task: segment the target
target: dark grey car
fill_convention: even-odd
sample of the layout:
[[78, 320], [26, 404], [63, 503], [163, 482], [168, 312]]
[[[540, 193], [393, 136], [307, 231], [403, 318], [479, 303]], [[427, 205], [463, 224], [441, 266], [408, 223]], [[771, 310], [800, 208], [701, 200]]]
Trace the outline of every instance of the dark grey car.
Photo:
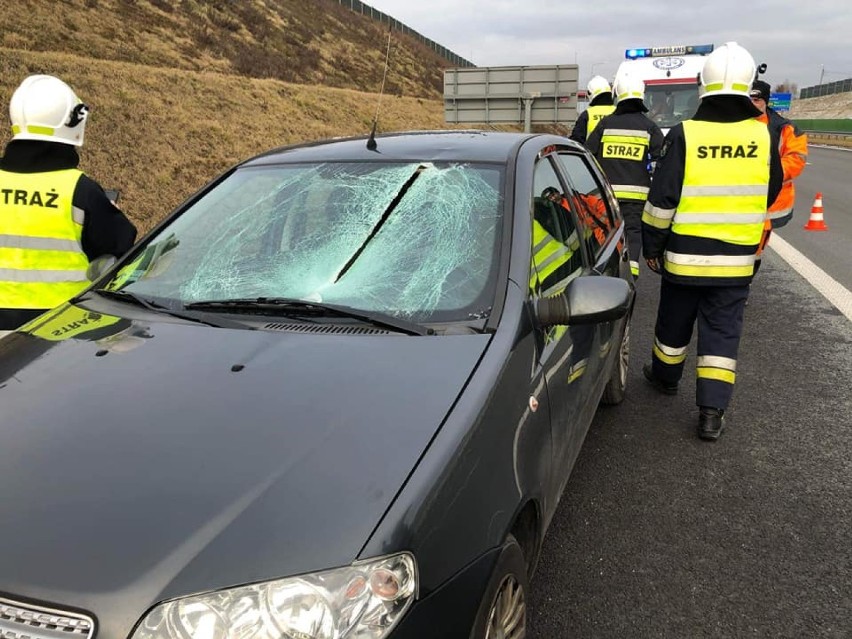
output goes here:
[[236, 166], [191, 198], [77, 298], [0, 340], [0, 636], [34, 638], [235, 639], [524, 637], [527, 586], [541, 543], [598, 404], [619, 402], [624, 394], [633, 293], [620, 216], [608, 185], [585, 150], [564, 138], [548, 135], [456, 131], [383, 135], [371, 151], [363, 139], [331, 141], [273, 151]]

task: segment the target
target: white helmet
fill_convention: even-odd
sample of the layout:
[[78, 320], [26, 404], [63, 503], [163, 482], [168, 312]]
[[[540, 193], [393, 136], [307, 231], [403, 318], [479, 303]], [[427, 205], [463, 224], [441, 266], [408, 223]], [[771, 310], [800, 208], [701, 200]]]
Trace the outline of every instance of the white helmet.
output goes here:
[[12, 125], [13, 139], [53, 141], [82, 147], [88, 109], [67, 84], [55, 77], [47, 75], [33, 75], [26, 78], [15, 91], [10, 102], [10, 117]]
[[599, 95], [605, 93], [611, 93], [611, 88], [609, 83], [603, 76], [597, 75], [590, 79], [587, 85], [587, 95], [589, 102]]
[[749, 52], [735, 42], [728, 42], [717, 48], [707, 57], [700, 75], [701, 98], [716, 95], [740, 95], [748, 98], [751, 86], [756, 74], [756, 65], [753, 58]]
[[614, 102], [617, 104], [624, 100], [633, 99], [639, 99], [644, 101], [645, 85], [641, 79], [627, 72], [623, 72], [617, 75], [613, 83], [613, 90]]

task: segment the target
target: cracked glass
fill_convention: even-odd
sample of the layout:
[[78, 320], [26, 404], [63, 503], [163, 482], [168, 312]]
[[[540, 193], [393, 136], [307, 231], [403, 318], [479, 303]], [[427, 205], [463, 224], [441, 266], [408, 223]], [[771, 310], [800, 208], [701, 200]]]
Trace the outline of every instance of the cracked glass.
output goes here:
[[422, 162], [418, 163], [324, 163], [241, 168], [223, 180], [158, 233], [106, 286], [184, 305], [196, 301], [272, 297], [338, 304], [424, 321], [448, 321], [486, 318], [493, 302], [502, 222], [502, 168], [487, 164]]

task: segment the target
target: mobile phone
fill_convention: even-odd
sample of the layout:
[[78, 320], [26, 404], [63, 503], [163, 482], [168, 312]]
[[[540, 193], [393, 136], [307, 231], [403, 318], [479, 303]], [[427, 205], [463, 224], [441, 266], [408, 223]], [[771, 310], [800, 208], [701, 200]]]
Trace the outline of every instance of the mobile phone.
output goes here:
[[105, 193], [109, 200], [115, 205], [118, 201], [120, 193], [118, 190], [105, 189]]

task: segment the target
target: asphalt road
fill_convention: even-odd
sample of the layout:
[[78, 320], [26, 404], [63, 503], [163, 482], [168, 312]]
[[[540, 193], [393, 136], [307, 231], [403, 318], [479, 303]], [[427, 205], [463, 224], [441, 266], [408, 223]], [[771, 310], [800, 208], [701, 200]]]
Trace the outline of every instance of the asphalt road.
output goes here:
[[[532, 587], [530, 606], [530, 638], [640, 637], [796, 637], [852, 637], [852, 323], [771, 250], [752, 288], [738, 362], [738, 380], [726, 430], [717, 443], [702, 442], [695, 435], [694, 343], [678, 396], [659, 396], [642, 378], [640, 365], [650, 357], [659, 280], [646, 270], [639, 281], [637, 307], [633, 322], [628, 395], [622, 406], [599, 410], [549, 531]], [[833, 154], [813, 153], [810, 182], [801, 182], [799, 200], [812, 188], [823, 188], [830, 231], [801, 239], [793, 232], [784, 237], [822, 267], [850, 281], [850, 173], [846, 170], [843, 185], [826, 181], [822, 158]], [[808, 219], [799, 207], [795, 224], [800, 227]], [[836, 160], [849, 166], [851, 153]]]
[[[779, 235], [792, 244], [801, 252], [849, 290], [852, 290], [852, 251], [849, 246], [852, 241], [852, 149], [835, 149], [810, 146], [809, 151], [809, 163], [796, 182], [796, 198], [793, 221], [778, 231]], [[802, 228], [808, 221], [815, 197], [818, 192], [822, 194], [824, 218], [828, 231], [807, 231]]]

